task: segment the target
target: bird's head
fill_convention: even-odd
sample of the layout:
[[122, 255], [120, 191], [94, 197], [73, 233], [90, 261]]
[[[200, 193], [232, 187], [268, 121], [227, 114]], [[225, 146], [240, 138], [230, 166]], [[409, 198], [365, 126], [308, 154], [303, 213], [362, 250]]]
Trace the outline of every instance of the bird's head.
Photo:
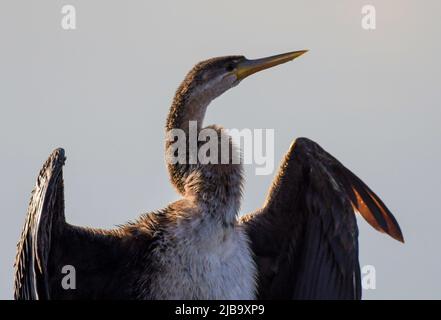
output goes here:
[[188, 74], [178, 90], [177, 94], [182, 96], [185, 95], [187, 99], [197, 101], [202, 105], [206, 105], [212, 100], [219, 96], [229, 89], [235, 86], [247, 77], [255, 73], [275, 66], [292, 60], [307, 52], [307, 50], [301, 50], [258, 59], [250, 60], [242, 56], [229, 56], [213, 58], [198, 63]]
[[[201, 129], [206, 110], [211, 101], [239, 83], [247, 77], [255, 73], [292, 60], [304, 54], [307, 50], [301, 50], [253, 60], [249, 60], [243, 56], [228, 56], [209, 59], [196, 64], [187, 75], [176, 92], [166, 123], [167, 138], [166, 143], [166, 157], [170, 175], [173, 183], [181, 193], [185, 193], [184, 186], [188, 177], [188, 166], [182, 165], [176, 157], [179, 156], [179, 150], [186, 150], [184, 162], [188, 164], [190, 160], [190, 152], [191, 126], [196, 123], [197, 129]], [[231, 177], [231, 172], [225, 171], [229, 168], [240, 172], [242, 166], [224, 166], [220, 165], [209, 168], [217, 168], [220, 175], [226, 174]], [[188, 134], [188, 138], [175, 140], [183, 131], [178, 132], [174, 129], [180, 129]], [[223, 134], [219, 134], [219, 143], [222, 143]], [[184, 143], [184, 148], [180, 148], [179, 140]], [[230, 152], [230, 160], [234, 158]], [[216, 181], [212, 176], [209, 180]], [[196, 143], [205, 143], [197, 140]], [[217, 130], [222, 130], [219, 126]], [[208, 181], [203, 179], [201, 181]]]

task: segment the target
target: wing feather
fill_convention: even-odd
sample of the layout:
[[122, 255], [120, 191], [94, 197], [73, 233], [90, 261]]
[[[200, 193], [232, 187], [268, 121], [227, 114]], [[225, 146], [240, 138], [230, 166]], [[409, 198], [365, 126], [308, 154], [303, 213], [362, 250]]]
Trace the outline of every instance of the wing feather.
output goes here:
[[278, 174], [273, 183], [264, 207], [255, 213], [244, 217], [243, 222], [250, 238], [259, 272], [259, 298], [268, 299], [361, 299], [361, 280], [358, 256], [358, 229], [354, 213], [359, 212], [376, 229], [389, 235], [398, 240], [404, 240], [398, 224], [390, 211], [371, 189], [337, 160], [312, 141], [305, 138], [299, 138], [291, 147], [284, 159]]
[[[63, 181], [62, 168], [65, 161], [64, 150], [58, 149], [53, 152], [45, 163], [39, 174], [29, 205], [25, 223], [18, 245], [15, 266], [14, 297], [21, 300], [72, 299], [110, 299], [123, 298], [128, 299], [137, 297], [137, 276], [141, 269], [146, 267], [144, 254], [151, 241], [153, 232], [148, 223], [156, 218], [152, 215], [146, 215], [140, 221], [140, 226], [136, 224], [128, 224], [114, 230], [105, 230], [77, 227], [66, 223], [64, 212]], [[76, 285], [74, 290], [66, 290], [62, 285], [63, 275], [62, 270], [65, 265], [72, 265], [76, 271]]]
[[41, 170], [37, 179], [36, 185], [33, 191], [29, 205], [25, 223], [18, 246], [15, 264], [15, 268], [14, 295], [15, 299], [49, 299], [49, 283], [47, 265], [47, 261], [50, 249], [52, 230], [55, 224], [64, 223], [64, 211], [62, 166], [64, 165], [65, 158], [63, 149], [56, 149], [50, 156]]

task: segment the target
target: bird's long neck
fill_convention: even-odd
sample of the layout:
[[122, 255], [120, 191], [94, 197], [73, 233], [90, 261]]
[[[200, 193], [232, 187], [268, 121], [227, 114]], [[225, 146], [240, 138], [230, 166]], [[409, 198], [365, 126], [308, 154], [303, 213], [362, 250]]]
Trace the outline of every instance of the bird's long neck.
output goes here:
[[173, 129], [181, 129], [188, 132], [190, 122], [196, 122], [197, 124], [198, 132], [202, 127], [203, 121], [205, 117], [206, 110], [212, 99], [207, 95], [191, 93], [189, 87], [181, 85], [176, 94], [169, 112], [166, 124], [166, 130], [169, 131]]
[[190, 144], [196, 145], [198, 157], [200, 148], [206, 141], [195, 141], [191, 142], [190, 139], [194, 139], [190, 133], [192, 129], [190, 122], [197, 122], [197, 135], [201, 130], [206, 111], [211, 99], [203, 96], [199, 97], [191, 96], [186, 90], [178, 90], [168, 116], [166, 126], [167, 133], [166, 150], [166, 158], [169, 159], [171, 152], [176, 152], [171, 147], [177, 141], [170, 139], [169, 133], [175, 129], [181, 129], [186, 139], [185, 163], [176, 162], [172, 163], [167, 159], [167, 165], [172, 184], [184, 197], [194, 199], [208, 213], [220, 218], [224, 224], [231, 225], [236, 219], [240, 204], [242, 189], [242, 164], [233, 164], [232, 160], [237, 152], [233, 146], [230, 138], [221, 127], [213, 126], [207, 128], [216, 131], [219, 147], [222, 139], [228, 141], [229, 156], [230, 160], [228, 163], [214, 163], [202, 164], [199, 158], [194, 163], [190, 162]]

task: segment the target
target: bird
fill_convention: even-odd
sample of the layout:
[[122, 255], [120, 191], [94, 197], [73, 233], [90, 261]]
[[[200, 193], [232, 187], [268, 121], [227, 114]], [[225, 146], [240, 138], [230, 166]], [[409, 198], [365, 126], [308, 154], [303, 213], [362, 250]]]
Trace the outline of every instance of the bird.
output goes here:
[[[405, 242], [399, 224], [381, 199], [359, 178], [318, 144], [307, 138], [295, 138], [283, 159], [261, 208], [247, 214], [240, 213], [244, 180], [242, 163], [233, 159], [240, 156], [240, 151], [225, 130], [219, 125], [204, 126], [204, 118], [210, 102], [255, 73], [286, 63], [303, 55], [308, 50], [300, 50], [257, 59], [248, 59], [240, 55], [216, 57], [198, 63], [192, 68], [176, 91], [166, 121], [166, 160], [176, 156], [177, 137], [168, 133], [178, 129], [186, 139], [192, 129], [199, 133], [208, 128], [217, 134], [213, 141], [216, 146], [225, 141], [230, 152], [225, 161], [204, 163], [203, 158], [191, 159], [189, 138], [180, 146], [188, 147], [180, 156], [180, 161], [165, 161], [171, 182], [180, 198], [161, 209], [143, 214], [132, 221], [109, 230], [70, 225], [65, 219], [63, 168], [66, 158], [63, 148], [55, 149], [40, 170], [30, 201], [15, 260], [14, 298], [18, 300], [113, 299], [158, 300], [185, 300], [324, 299], [362, 299], [362, 294], [356, 214], [361, 215], [373, 228], [399, 241]], [[74, 285], [67, 288], [62, 284], [66, 276], [64, 266], [71, 266], [75, 272]], [[192, 147], [199, 151], [203, 146], [201, 141], [195, 141]]]

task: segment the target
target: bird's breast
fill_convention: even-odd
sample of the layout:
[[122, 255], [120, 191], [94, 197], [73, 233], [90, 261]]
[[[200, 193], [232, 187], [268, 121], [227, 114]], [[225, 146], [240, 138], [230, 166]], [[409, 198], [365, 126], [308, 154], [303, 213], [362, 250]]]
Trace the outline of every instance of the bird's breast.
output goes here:
[[144, 288], [145, 298], [158, 299], [242, 299], [246, 300], [255, 298], [256, 284], [256, 269], [246, 233], [239, 225], [224, 227], [213, 218], [204, 217], [203, 219], [186, 220], [179, 224], [168, 227], [159, 241], [157, 247], [153, 250], [151, 260], [155, 265], [154, 274], [149, 274], [148, 288]]

